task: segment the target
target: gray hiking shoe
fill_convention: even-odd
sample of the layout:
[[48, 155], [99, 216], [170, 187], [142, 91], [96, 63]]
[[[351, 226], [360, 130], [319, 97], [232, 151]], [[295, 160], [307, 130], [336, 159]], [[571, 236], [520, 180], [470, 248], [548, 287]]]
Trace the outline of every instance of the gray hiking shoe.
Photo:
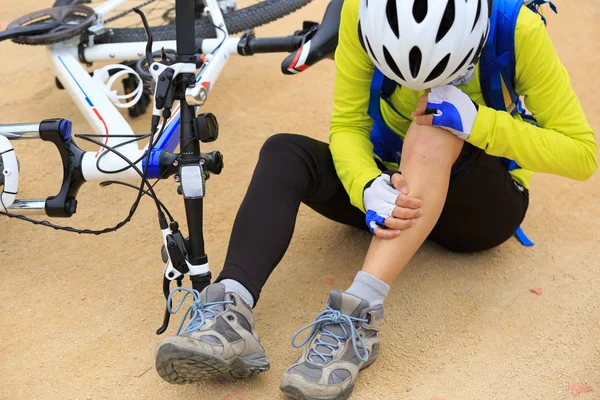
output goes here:
[[[380, 331], [383, 318], [382, 306], [370, 307], [367, 301], [341, 291], [332, 291], [327, 302], [327, 308], [317, 316], [316, 320], [298, 331], [292, 339], [292, 345], [297, 348], [304, 346], [302, 355], [283, 375], [280, 388], [291, 398], [306, 400], [344, 400], [350, 397], [359, 371], [371, 365], [379, 356]], [[308, 328], [312, 328], [308, 338], [297, 346], [295, 342], [298, 335]]]
[[[212, 378], [220, 380], [242, 379], [269, 369], [269, 362], [255, 330], [253, 312], [237, 294], [227, 292], [223, 284], [217, 283], [207, 287], [200, 293], [195, 290], [184, 288], [177, 288], [172, 291], [170, 297], [179, 290], [185, 293], [177, 307], [168, 310], [173, 314], [179, 311], [186, 297], [191, 294], [195, 301], [187, 310], [175, 336], [170, 337], [161, 342], [156, 351], [156, 368], [160, 376], [167, 382], [176, 384], [196, 382]], [[187, 325], [183, 326], [189, 315]]]

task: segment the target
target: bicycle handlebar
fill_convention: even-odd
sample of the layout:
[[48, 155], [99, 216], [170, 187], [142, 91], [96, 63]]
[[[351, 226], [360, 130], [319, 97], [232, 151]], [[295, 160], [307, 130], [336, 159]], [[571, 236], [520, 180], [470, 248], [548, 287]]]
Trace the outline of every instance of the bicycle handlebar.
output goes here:
[[[242, 55], [246, 55], [262, 53], [293, 52], [301, 46], [303, 38], [298, 36], [289, 36], [285, 37], [261, 38], [248, 38], [248, 43], [246, 48], [252, 53], [247, 54], [239, 53]], [[243, 43], [241, 40], [238, 49], [238, 53], [242, 47]]]
[[338, 30], [339, 30], [343, 0], [332, 0], [326, 10], [321, 24], [306, 28], [307, 34], [306, 39], [296, 51], [288, 56], [282, 63], [281, 68], [282, 72], [287, 75], [296, 74], [305, 70], [309, 67], [326, 58], [332, 58], [338, 43]]

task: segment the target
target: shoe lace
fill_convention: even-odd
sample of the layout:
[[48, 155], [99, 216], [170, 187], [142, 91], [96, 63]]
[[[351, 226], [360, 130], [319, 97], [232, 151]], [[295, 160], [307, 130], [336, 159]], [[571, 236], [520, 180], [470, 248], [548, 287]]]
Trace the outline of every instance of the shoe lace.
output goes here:
[[[176, 287], [170, 293], [167, 302], [167, 308], [169, 312], [174, 315], [182, 308], [184, 302], [189, 295], [193, 296], [194, 301], [185, 312], [177, 331], [177, 335], [190, 333], [202, 327], [207, 319], [214, 319], [220, 311], [215, 308], [222, 307], [228, 304], [233, 304], [233, 301], [225, 301], [205, 303], [201, 300], [200, 293], [196, 290], [183, 287]], [[172, 303], [172, 296], [178, 292], [184, 292], [184, 294], [177, 305], [173, 310]], [[184, 323], [189, 316], [189, 320], [184, 328]]]
[[[313, 338], [317, 333], [321, 333], [320, 338], [316, 340], [307, 358], [311, 362], [322, 365], [327, 364], [329, 358], [333, 358], [333, 353], [323, 353], [317, 350], [320, 345], [334, 352], [348, 337], [352, 340], [353, 349], [357, 358], [363, 362], [368, 361], [368, 352], [365, 344], [354, 323], [363, 322], [368, 322], [368, 320], [353, 317], [342, 313], [327, 306], [327, 309], [320, 313], [314, 321], [297, 331], [292, 338], [292, 345], [296, 348], [301, 348]], [[300, 344], [296, 344], [297, 336], [309, 328], [312, 328], [309, 335]], [[343, 336], [338, 335], [327, 328], [332, 326], [338, 326], [342, 328]], [[320, 339], [324, 337], [329, 337], [335, 340], [335, 343], [329, 343]], [[357, 338], [361, 345], [364, 355], [360, 354], [357, 344]], [[321, 362], [313, 360], [313, 357], [319, 357]], [[349, 336], [347, 329], [351, 330]]]

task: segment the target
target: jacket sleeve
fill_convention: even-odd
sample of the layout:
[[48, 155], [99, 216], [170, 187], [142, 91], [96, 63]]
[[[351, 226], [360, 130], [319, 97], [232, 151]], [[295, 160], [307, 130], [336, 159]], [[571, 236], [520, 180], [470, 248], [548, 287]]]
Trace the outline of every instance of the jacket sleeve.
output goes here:
[[468, 141], [491, 155], [504, 157], [514, 160], [523, 168], [531, 171], [549, 173], [579, 180], [587, 180], [597, 168], [596, 145], [593, 132], [586, 118], [578, 99], [571, 86], [569, 76], [555, 51], [548, 33], [541, 19], [528, 9], [523, 8], [518, 18], [515, 35], [516, 69], [516, 91], [524, 96], [526, 108], [532, 113], [539, 125], [538, 127], [513, 117], [507, 112], [497, 111], [484, 106], [480, 107], [471, 136]]
[[330, 132], [330, 148], [337, 173], [345, 189], [348, 193], [352, 204], [364, 211], [362, 195], [365, 185], [381, 173], [374, 160], [373, 153], [373, 146], [370, 141], [370, 132], [373, 122], [368, 113], [370, 85], [374, 70], [374, 66], [366, 53], [363, 49], [358, 38], [358, 0], [346, 0], [342, 9], [339, 36], [339, 42], [335, 56], [336, 68], [333, 105], [334, 111], [331, 119]]

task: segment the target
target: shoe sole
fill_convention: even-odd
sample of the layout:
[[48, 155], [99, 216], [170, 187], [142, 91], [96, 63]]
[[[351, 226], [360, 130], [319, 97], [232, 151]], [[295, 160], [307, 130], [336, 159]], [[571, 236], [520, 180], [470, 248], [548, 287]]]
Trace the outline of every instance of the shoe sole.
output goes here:
[[[351, 397], [354, 387], [354, 383], [339, 394], [334, 396], [327, 396], [315, 397], [303, 394], [301, 390], [294, 386], [288, 385], [284, 386], [280, 386], [280, 390], [290, 397], [299, 400], [345, 400]], [[376, 360], [379, 353], [378, 351], [374, 358], [360, 368], [360, 372], [361, 371], [371, 366]]]
[[261, 356], [253, 359], [249, 357], [234, 357], [229, 360], [180, 348], [172, 344], [164, 344], [159, 349], [156, 358], [156, 370], [163, 380], [169, 383], [176, 384], [180, 384], [193, 383], [213, 379], [220, 381], [229, 381], [247, 378], [251, 376], [268, 370], [270, 366], [269, 362], [265, 356]]
[[354, 386], [352, 385], [345, 389], [342, 393], [335, 396], [316, 397], [310, 396], [304, 394], [297, 388], [293, 386], [281, 386], [280, 389], [288, 396], [294, 399], [301, 400], [344, 400], [349, 399], [353, 391]]

